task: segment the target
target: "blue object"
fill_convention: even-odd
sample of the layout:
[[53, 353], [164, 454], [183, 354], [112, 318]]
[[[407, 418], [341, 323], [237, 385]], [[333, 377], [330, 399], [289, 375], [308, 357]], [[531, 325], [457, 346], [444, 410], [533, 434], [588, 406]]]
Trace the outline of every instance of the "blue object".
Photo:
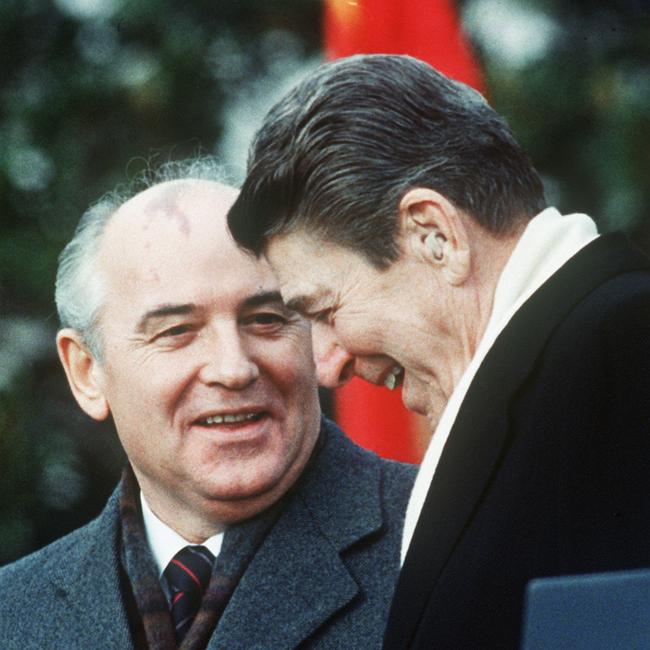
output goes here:
[[650, 649], [650, 570], [627, 571], [536, 579], [530, 581], [527, 586], [522, 643], [522, 650], [615, 650], [619, 649], [630, 650]]

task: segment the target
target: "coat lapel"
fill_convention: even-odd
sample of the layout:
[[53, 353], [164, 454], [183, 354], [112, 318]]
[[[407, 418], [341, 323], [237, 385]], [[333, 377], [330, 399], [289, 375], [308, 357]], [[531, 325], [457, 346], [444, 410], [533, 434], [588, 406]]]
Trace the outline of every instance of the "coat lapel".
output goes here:
[[512, 396], [530, 372], [543, 346], [556, 327], [573, 307], [590, 292], [608, 279], [623, 272], [648, 268], [648, 259], [631, 246], [622, 235], [609, 235], [597, 239], [583, 249], [559, 270], [522, 306], [499, 336], [475, 376], [456, 419], [430, 487], [400, 576], [389, 619], [385, 648], [405, 648], [412, 640], [429, 597], [441, 572], [477, 508], [481, 497], [491, 477], [497, 470], [500, 457], [508, 436], [508, 410]]
[[63, 601], [57, 609], [60, 627], [66, 630], [66, 634], [70, 640], [69, 648], [87, 648], [94, 647], [128, 649], [133, 647], [120, 585], [119, 570], [119, 559], [117, 550], [118, 508], [116, 491], [99, 517], [84, 529], [85, 534], [66, 556], [65, 564], [49, 560], [50, 565], [43, 569], [49, 573], [53, 588], [53, 599]]
[[381, 528], [383, 522], [380, 499], [380, 470], [377, 464], [355, 463], [356, 450], [339, 431], [330, 430], [319, 458], [302, 480], [283, 513], [256, 554], [235, 592], [208, 647], [212, 650], [239, 647], [245, 641], [247, 648], [273, 648], [277, 650], [295, 648], [359, 594], [359, 587], [341, 559], [341, 554], [351, 545]]

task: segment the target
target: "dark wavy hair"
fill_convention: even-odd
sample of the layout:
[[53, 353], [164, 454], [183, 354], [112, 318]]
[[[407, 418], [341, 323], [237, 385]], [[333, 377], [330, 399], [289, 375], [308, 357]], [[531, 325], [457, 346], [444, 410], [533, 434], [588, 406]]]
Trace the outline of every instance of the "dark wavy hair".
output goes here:
[[251, 146], [247, 175], [240, 194], [229, 213], [228, 221], [232, 234], [241, 245], [259, 255], [268, 237], [301, 230], [360, 253], [377, 268], [386, 268], [397, 256], [396, 235], [398, 203], [407, 191], [416, 186], [436, 190], [495, 235], [506, 233], [546, 207], [542, 183], [527, 154], [520, 148], [503, 118], [498, 115], [478, 92], [439, 73], [428, 64], [408, 56], [388, 55], [359, 55], [322, 65], [316, 72], [300, 83], [269, 111]]

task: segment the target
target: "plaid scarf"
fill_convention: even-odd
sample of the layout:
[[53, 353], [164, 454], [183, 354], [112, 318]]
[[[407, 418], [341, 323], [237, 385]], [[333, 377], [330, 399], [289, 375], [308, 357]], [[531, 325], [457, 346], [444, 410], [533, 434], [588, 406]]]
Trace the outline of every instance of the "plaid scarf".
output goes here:
[[[121, 541], [121, 562], [128, 579], [126, 604], [135, 647], [152, 650], [176, 650], [176, 644], [169, 607], [160, 583], [156, 566], [148, 545], [143, 523], [139, 495], [139, 486], [131, 468], [127, 467], [123, 472], [120, 497]], [[201, 608], [178, 650], [202, 650], [206, 647], [231, 596], [253, 556], [284, 507], [286, 497], [262, 513], [244, 522], [230, 526], [225, 533], [221, 551], [215, 562], [209, 585], [203, 597]]]

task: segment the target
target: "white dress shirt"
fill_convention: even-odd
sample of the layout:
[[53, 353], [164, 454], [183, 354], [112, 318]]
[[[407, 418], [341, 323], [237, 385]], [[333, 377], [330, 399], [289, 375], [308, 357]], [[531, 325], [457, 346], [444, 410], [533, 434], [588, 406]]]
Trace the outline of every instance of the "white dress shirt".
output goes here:
[[491, 315], [485, 332], [469, 365], [452, 393], [430, 442], [416, 478], [407, 509], [402, 542], [401, 559], [403, 563], [429, 488], [450, 432], [467, 391], [480, 365], [496, 339], [513, 315], [532, 294], [566, 262], [582, 248], [598, 236], [595, 224], [586, 214], [561, 215], [555, 208], [547, 208], [530, 221], [513, 251], [500, 276], [495, 292]]
[[[140, 495], [145, 532], [148, 543], [158, 569], [160, 582], [164, 592], [169, 601], [170, 595], [167, 583], [163, 575], [164, 570], [175, 555], [186, 546], [196, 544], [186, 540], [180, 535], [157, 517], [150, 508], [141, 490]], [[200, 544], [209, 549], [215, 557], [219, 556], [223, 540], [224, 532], [214, 535]]]

